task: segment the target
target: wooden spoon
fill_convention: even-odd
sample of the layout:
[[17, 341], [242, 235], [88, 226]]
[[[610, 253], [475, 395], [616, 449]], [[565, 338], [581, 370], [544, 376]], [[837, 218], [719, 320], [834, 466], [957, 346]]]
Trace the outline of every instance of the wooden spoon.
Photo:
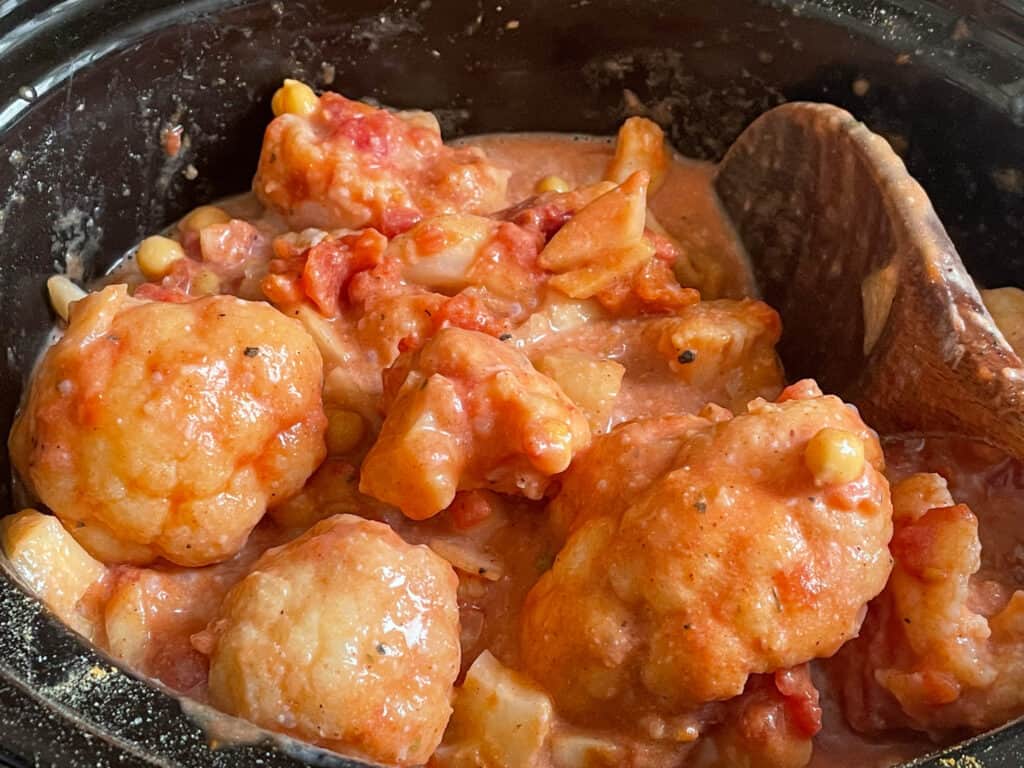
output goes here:
[[785, 328], [779, 351], [790, 378], [815, 377], [823, 388], [856, 403], [867, 421], [880, 431], [951, 432], [984, 439], [1024, 459], [1024, 368], [989, 314], [926, 195], [885, 140], [836, 106], [793, 102], [768, 111], [747, 128], [726, 154], [715, 179], [716, 189], [749, 254], [762, 297], [780, 312]]

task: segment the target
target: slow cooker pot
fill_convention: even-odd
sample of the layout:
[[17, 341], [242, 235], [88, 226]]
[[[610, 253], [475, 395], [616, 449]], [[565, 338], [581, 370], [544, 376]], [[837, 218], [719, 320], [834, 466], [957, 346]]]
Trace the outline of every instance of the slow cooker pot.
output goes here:
[[[974, 277], [985, 285], [1024, 284], [1024, 55], [1024, 21], [1009, 2], [840, 1], [672, 0], [350, 0], [346, 1], [118, 0], [0, 0], [0, 431], [6, 435], [29, 369], [52, 323], [43, 285], [56, 269], [86, 280], [100, 274], [129, 246], [201, 203], [248, 188], [274, 89], [285, 75], [399, 107], [435, 109], [447, 136], [490, 131], [541, 130], [608, 133], [637, 108], [664, 125], [674, 145], [687, 155], [714, 160], [756, 115], [787, 99], [837, 102], [889, 138], [927, 190]], [[119, 668], [49, 616], [4, 570], [0, 570], [0, 764], [233, 766], [358, 765], [247, 726], [237, 728]], [[963, 744], [917, 765], [1024, 766], [1024, 724], [1017, 723]], [[161, 129], [180, 122], [189, 140], [173, 159], [161, 147]], [[5, 451], [0, 451], [0, 515], [12, 511], [15, 500]]]

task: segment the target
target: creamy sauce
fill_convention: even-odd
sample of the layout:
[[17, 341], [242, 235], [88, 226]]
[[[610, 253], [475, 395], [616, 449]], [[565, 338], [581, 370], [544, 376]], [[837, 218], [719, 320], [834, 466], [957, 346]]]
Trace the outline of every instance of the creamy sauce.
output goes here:
[[[756, 289], [745, 252], [714, 192], [712, 185], [715, 166], [675, 154], [662, 186], [648, 201], [649, 208], [663, 227], [676, 239], [685, 254], [699, 262], [714, 261], [721, 265], [723, 276], [721, 287], [712, 298], [754, 296]], [[601, 179], [614, 153], [614, 140], [610, 138], [546, 133], [500, 134], [469, 137], [459, 142], [481, 147], [498, 166], [511, 170], [508, 198], [513, 201], [523, 200], [534, 193], [534, 184], [547, 176], [561, 176], [573, 187], [595, 183]]]
[[[519, 615], [526, 592], [551, 565], [559, 543], [549, 525], [542, 502], [493, 497], [490, 518], [466, 530], [448, 511], [426, 522], [413, 522], [394, 510], [358, 497], [353, 466], [327, 462], [294, 505], [348, 512], [352, 509], [387, 522], [407, 541], [435, 546], [441, 551], [452, 544], [491, 564], [475, 573], [460, 571], [459, 593], [463, 650], [462, 673], [485, 648], [510, 667], [517, 667]], [[951, 439], [900, 438], [886, 442], [890, 478], [897, 479], [915, 471], [936, 471], [946, 477], [956, 501], [968, 503], [981, 521], [984, 561], [982, 577], [1000, 580], [1008, 589], [1024, 586], [1024, 557], [1019, 510], [1024, 494], [1024, 468], [986, 449]], [[598, 323], [552, 335], [532, 345], [531, 355], [564, 346], [615, 359], [626, 367], [626, 380], [609, 425], [646, 414], [696, 410], [710, 399], [726, 407], [738, 407], [711, 382], [684, 385], [668, 361], [651, 354], [637, 320], [605, 326]], [[723, 266], [719, 297], [754, 296], [753, 277], [739, 241], [719, 205], [712, 188], [713, 166], [676, 157], [659, 192], [649, 200], [649, 208], [686, 253], [701, 261], [715, 260]], [[142, 659], [145, 672], [201, 701], [207, 700], [201, 654], [182, 652], [256, 553], [251, 547], [279, 544], [294, 535], [267, 521], [253, 537], [254, 544], [231, 562], [205, 569], [187, 610], [173, 593], [153, 602], [159, 632], [153, 633]], [[573, 187], [599, 181], [612, 155], [613, 145], [609, 139], [543, 134], [474, 136], [462, 142], [485, 149], [495, 164], [512, 170], [509, 200], [515, 202], [531, 196], [537, 180], [550, 175], [562, 176]], [[813, 768], [848, 766], [886, 766], [930, 750], [934, 745], [922, 737], [880, 738], [855, 733], [846, 726], [818, 661], [814, 676], [823, 693], [824, 727], [815, 742]], [[264, 213], [252, 195], [243, 195], [217, 204], [254, 224], [268, 239], [287, 230], [280, 218]], [[743, 400], [759, 395], [771, 398], [779, 391], [771, 375], [756, 370], [741, 390]], [[137, 286], [142, 279], [130, 253], [104, 282], [124, 281]], [[105, 588], [136, 578], [132, 569], [122, 569]], [[168, 590], [189, 587], [168, 569]], [[669, 757], [651, 747], [650, 765]], [[633, 754], [642, 755], [645, 747], [638, 744]]]

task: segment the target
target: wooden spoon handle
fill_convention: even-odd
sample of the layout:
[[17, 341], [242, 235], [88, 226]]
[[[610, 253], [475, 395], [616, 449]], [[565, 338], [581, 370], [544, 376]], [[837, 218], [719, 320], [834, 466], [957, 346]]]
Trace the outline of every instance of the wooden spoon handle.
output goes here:
[[723, 160], [715, 180], [717, 191], [749, 254], [756, 279], [766, 301], [779, 309], [785, 328], [779, 351], [790, 377], [814, 376], [825, 390], [838, 393], [858, 404], [868, 421], [882, 431], [915, 430], [959, 433], [988, 440], [1019, 457], [1024, 457], [1024, 371], [1021, 362], [998, 330], [924, 192], [886, 141], [839, 108], [825, 104], [789, 103], [763, 114], [738, 138]]

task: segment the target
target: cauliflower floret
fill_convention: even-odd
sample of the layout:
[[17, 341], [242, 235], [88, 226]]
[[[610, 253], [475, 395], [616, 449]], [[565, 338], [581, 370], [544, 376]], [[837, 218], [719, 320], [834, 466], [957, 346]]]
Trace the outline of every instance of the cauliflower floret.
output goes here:
[[418, 352], [400, 359], [385, 375], [385, 403], [387, 415], [379, 437], [363, 463], [359, 490], [398, 507], [412, 519], [425, 519], [448, 507], [458, 491], [485, 488], [535, 499], [542, 496], [552, 476], [567, 469], [575, 453], [589, 445], [590, 431], [586, 417], [552, 380], [536, 371], [527, 359], [508, 344], [480, 332], [451, 328], [443, 329]]
[[[887, 547], [892, 528], [888, 484], [880, 472], [883, 457], [875, 434], [862, 423], [854, 409], [808, 385], [794, 385], [774, 404], [754, 400], [746, 414], [716, 422], [694, 417], [629, 424], [595, 440], [595, 446], [567, 473], [557, 504], [570, 534], [552, 569], [531, 590], [521, 615], [521, 650], [526, 671], [545, 686], [565, 713], [585, 719], [624, 716], [634, 720], [639, 712], [670, 714], [740, 694], [750, 674], [771, 672], [830, 655], [858, 631], [866, 603], [884, 587], [891, 563]], [[865, 458], [855, 480], [820, 486], [806, 463], [805, 449], [823, 428], [840, 429], [863, 444]], [[603, 476], [580, 498], [577, 473]], [[622, 448], [604, 448], [604, 442], [618, 442]]]
[[640, 494], [673, 469], [678, 452], [690, 433], [708, 426], [708, 420], [693, 415], [671, 415], [623, 423], [594, 441], [589, 450], [562, 479], [560, 492], [549, 504], [548, 510], [554, 528], [564, 539], [572, 529], [578, 528], [588, 519], [605, 516], [615, 516]]
[[694, 304], [681, 311], [678, 317], [655, 320], [645, 324], [643, 331], [643, 345], [656, 349], [675, 376], [687, 386], [708, 395], [707, 400], [738, 411], [750, 400], [766, 391], [777, 394], [783, 381], [781, 367], [774, 348], [781, 335], [781, 324], [777, 313], [764, 303], [752, 300], [721, 300]]
[[406, 544], [387, 525], [341, 514], [320, 522], [295, 541], [267, 552], [225, 599], [218, 619], [211, 625], [208, 643], [211, 649], [209, 686], [211, 701], [218, 707], [263, 726], [327, 747], [395, 765], [423, 764], [438, 745], [452, 710], [449, 701], [460, 663], [457, 577], [447, 563], [425, 547]]
[[98, 633], [98, 623], [94, 608], [86, 599], [87, 593], [105, 577], [106, 568], [87, 553], [66, 530], [55, 517], [28, 509], [0, 519], [0, 542], [13, 570], [61, 620], [89, 639], [94, 639]]
[[322, 362], [316, 346], [299, 324], [266, 305], [220, 295], [182, 304], [134, 301], [123, 286], [110, 286], [75, 303], [67, 333], [46, 354], [34, 376], [27, 402], [11, 433], [10, 447], [13, 464], [39, 497], [90, 552], [104, 561], [146, 563], [160, 556], [182, 565], [195, 566], [223, 560], [237, 553], [267, 508], [296, 493], [324, 456], [324, 415], [321, 400]]
[[[842, 693], [845, 714], [855, 728], [864, 732], [907, 727], [933, 733], [964, 728], [981, 731], [1011, 720], [1024, 712], [1024, 591], [1015, 591], [1007, 602], [1002, 585], [973, 579], [982, 562], [977, 518], [965, 504], [955, 504], [941, 475], [921, 473], [906, 478], [893, 488], [895, 531], [891, 547], [896, 564], [885, 592], [873, 602], [860, 637], [842, 650], [831, 669]], [[1005, 596], [999, 601], [986, 595], [994, 587]]]
[[226, 593], [246, 574], [263, 551], [286, 540], [288, 534], [274, 526], [260, 525], [252, 534], [241, 551], [230, 560], [203, 568], [181, 568], [163, 565], [156, 568], [118, 567], [111, 569], [101, 615], [103, 631], [98, 635], [99, 645], [134, 671], [158, 679], [170, 688], [194, 696], [203, 696], [208, 674], [208, 657], [193, 646], [192, 637], [206, 628], [215, 617]]
[[283, 214], [292, 227], [346, 228], [374, 227], [389, 237], [405, 230], [425, 216], [447, 213], [489, 213], [505, 206], [508, 173], [491, 165], [479, 149], [445, 147], [436, 124], [375, 108], [330, 92], [321, 95], [308, 114], [281, 113], [267, 127], [253, 187], [258, 197], [267, 206]]

